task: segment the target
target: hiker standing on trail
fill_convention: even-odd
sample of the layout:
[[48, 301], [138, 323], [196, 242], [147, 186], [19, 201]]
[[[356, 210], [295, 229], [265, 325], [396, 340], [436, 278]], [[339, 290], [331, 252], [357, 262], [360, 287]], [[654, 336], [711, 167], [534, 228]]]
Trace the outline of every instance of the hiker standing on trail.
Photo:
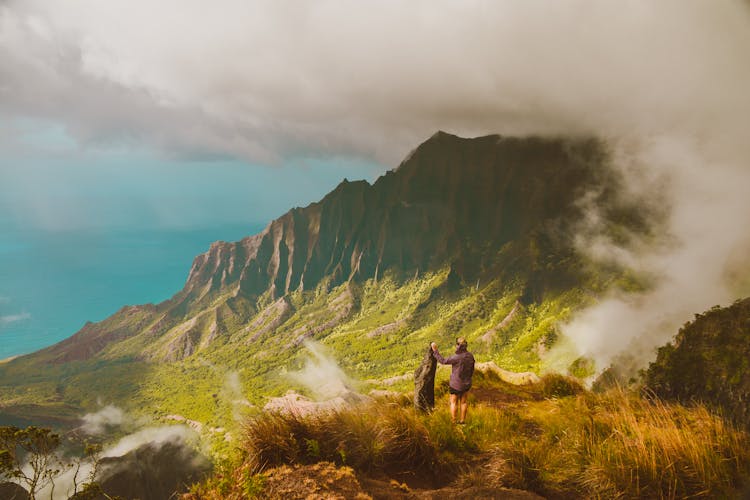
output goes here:
[[459, 424], [464, 424], [468, 407], [468, 392], [471, 387], [475, 361], [473, 356], [467, 349], [468, 344], [465, 338], [460, 337], [456, 341], [456, 349], [455, 354], [447, 358], [445, 358], [440, 354], [436, 343], [430, 343], [435, 357], [439, 363], [452, 365], [452, 370], [449, 383], [451, 420], [455, 423], [460, 404], [460, 417]]

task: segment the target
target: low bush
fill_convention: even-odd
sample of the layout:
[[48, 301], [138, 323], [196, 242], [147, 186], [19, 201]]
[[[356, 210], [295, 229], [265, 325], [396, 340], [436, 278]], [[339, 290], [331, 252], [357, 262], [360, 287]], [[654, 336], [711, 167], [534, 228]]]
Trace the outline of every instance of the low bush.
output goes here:
[[573, 396], [584, 392], [584, 388], [577, 379], [559, 374], [551, 373], [543, 376], [541, 380], [542, 391], [542, 395], [547, 398], [556, 398]]

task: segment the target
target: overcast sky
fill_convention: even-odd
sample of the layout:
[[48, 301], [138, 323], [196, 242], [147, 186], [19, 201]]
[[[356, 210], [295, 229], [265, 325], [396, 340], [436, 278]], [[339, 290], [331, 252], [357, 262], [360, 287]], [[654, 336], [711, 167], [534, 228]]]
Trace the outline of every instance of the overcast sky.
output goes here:
[[[730, 261], [748, 253], [750, 126], [750, 10], [742, 0], [510, 0], [314, 1], [70, 0], [4, 0], [0, 10], [0, 220], [51, 228], [117, 224], [189, 225], [245, 216], [255, 224], [318, 198], [344, 177], [373, 179], [438, 129], [460, 134], [594, 134], [612, 141], [618, 163], [633, 174], [631, 190], [644, 192], [652, 179], [669, 180], [660, 196], [672, 207], [669, 236], [676, 242], [666, 259], [663, 251], [621, 257], [673, 284], [652, 302], [667, 308], [677, 289], [688, 298], [668, 314], [672, 322], [688, 311], [731, 298], [724, 283]], [[613, 298], [622, 307], [596, 311], [582, 329], [572, 331], [582, 345], [597, 345], [593, 339], [606, 324], [641, 314], [640, 335], [664, 319], [652, 310]], [[587, 246], [609, 256], [611, 248], [589, 227]], [[636, 334], [621, 332], [624, 344]]]
[[[155, 195], [179, 163], [185, 168], [182, 190], [201, 191], [201, 184], [189, 182], [191, 170], [222, 180], [228, 162], [239, 163], [248, 197], [267, 209], [255, 212], [258, 220], [276, 215], [287, 206], [311, 202], [336, 183], [343, 173], [325, 163], [350, 164], [350, 178], [372, 178], [395, 165], [421, 141], [439, 129], [461, 134], [591, 133], [607, 137], [641, 139], [675, 132], [700, 140], [718, 130], [740, 129], [750, 113], [748, 98], [750, 37], [748, 7], [740, 1], [596, 1], [592, 0], [460, 1], [437, 0], [353, 2], [323, 0], [314, 2], [223, 0], [102, 1], [8, 0], [0, 2], [0, 171], [6, 201], [12, 191], [14, 212], [28, 215], [32, 224], [56, 225], [63, 216], [48, 218], [50, 202], [64, 188], [78, 196], [91, 195], [99, 186], [124, 199], [127, 192], [157, 213], [182, 213], [188, 206]], [[87, 216], [88, 208], [63, 207], [69, 225], [108, 224], [107, 212], [123, 212], [117, 207]], [[113, 183], [110, 171], [131, 164], [131, 181]], [[144, 171], [153, 173], [151, 195], [140, 193]], [[306, 175], [318, 181], [312, 187], [298, 166], [317, 160]], [[218, 208], [216, 217], [226, 217], [231, 207]], [[225, 194], [225, 205], [236, 198]], [[235, 211], [253, 208], [240, 204]]]
[[589, 130], [631, 125], [663, 130], [679, 122], [716, 119], [704, 113], [709, 106], [719, 115], [746, 91], [747, 65], [736, 66], [738, 59], [747, 55], [749, 37], [747, 7], [739, 1], [485, 1], [344, 2], [240, 1], [207, 2], [186, 0], [72, 1], [5, 1], [0, 8], [1, 104], [5, 116], [45, 119], [62, 124], [75, 141], [83, 145], [147, 143], [171, 153], [198, 156], [228, 155], [265, 162], [302, 154], [356, 154], [396, 161], [416, 142], [441, 127], [462, 133]]
[[0, 3], [0, 109], [4, 119], [3, 148], [19, 147], [16, 119], [32, 119], [58, 124], [78, 147], [151, 147], [171, 156], [194, 158], [233, 157], [256, 163], [277, 163], [303, 155], [350, 155], [373, 158], [389, 165], [399, 161], [416, 143], [442, 128], [462, 134], [545, 132], [619, 134], [632, 127], [658, 134], [678, 125], [698, 132], [720, 120], [746, 111], [749, 68], [745, 63], [750, 43], [748, 8], [742, 1], [604, 1], [584, 0], [368, 2], [220, 1], [162, 0], [97, 1], [9, 0]]

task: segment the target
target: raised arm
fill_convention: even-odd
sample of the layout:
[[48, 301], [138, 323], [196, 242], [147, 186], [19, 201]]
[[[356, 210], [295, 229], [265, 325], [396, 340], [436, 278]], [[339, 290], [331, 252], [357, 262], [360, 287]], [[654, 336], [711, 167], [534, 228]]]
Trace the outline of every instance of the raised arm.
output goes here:
[[431, 345], [433, 352], [433, 354], [438, 362], [441, 364], [449, 364], [451, 365], [456, 364], [457, 360], [454, 356], [452, 356], [445, 358], [440, 354], [436, 343], [432, 342]]

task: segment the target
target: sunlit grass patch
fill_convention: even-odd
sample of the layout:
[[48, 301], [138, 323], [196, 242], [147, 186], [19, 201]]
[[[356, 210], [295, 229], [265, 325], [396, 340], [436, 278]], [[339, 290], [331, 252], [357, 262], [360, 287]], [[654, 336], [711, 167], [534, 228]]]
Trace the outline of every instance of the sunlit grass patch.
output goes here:
[[245, 465], [258, 472], [283, 464], [307, 464], [326, 461], [349, 466], [362, 474], [410, 474], [433, 478], [435, 486], [451, 476], [459, 486], [512, 487], [534, 491], [545, 496], [567, 496], [613, 498], [636, 498], [733, 497], [750, 468], [750, 438], [701, 406], [689, 407], [644, 399], [634, 394], [616, 390], [600, 396], [581, 389], [577, 394], [539, 400], [528, 400], [504, 406], [475, 402], [470, 408], [466, 426], [452, 424], [446, 404], [439, 401], [436, 411], [423, 416], [404, 404], [380, 403], [307, 415], [291, 412], [261, 414], [247, 422], [244, 444]]

